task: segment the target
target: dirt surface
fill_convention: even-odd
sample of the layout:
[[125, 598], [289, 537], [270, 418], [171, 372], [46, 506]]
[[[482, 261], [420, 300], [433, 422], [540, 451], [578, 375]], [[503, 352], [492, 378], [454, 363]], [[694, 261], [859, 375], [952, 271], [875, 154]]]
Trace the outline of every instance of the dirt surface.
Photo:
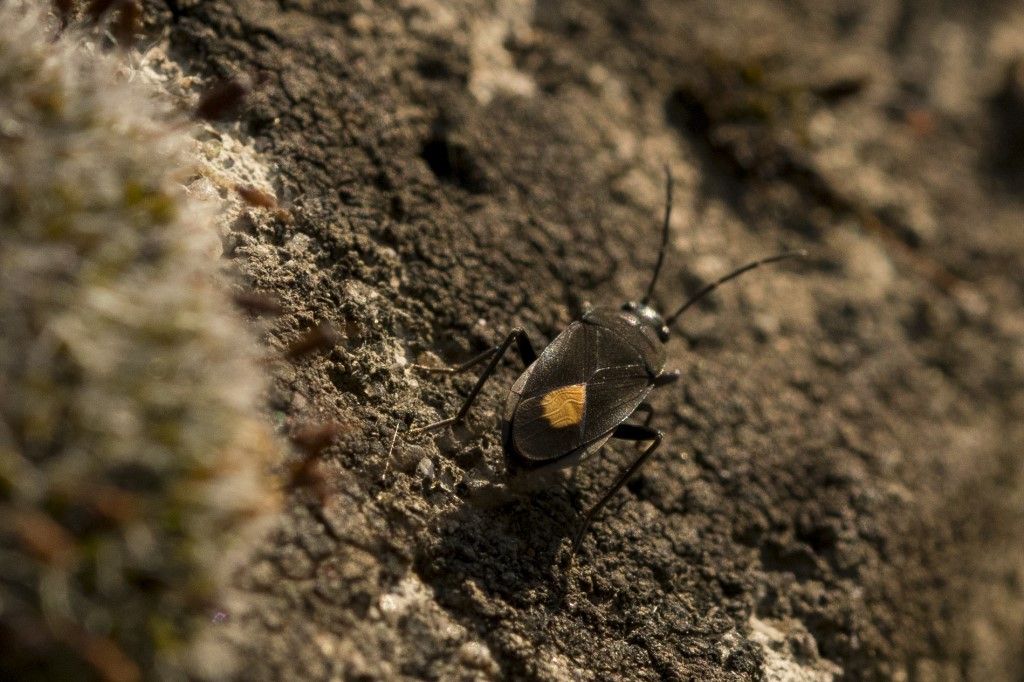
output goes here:
[[[1024, 16], [1013, 3], [924, 1], [634, 2], [211, 0], [147, 4], [148, 35], [169, 31], [171, 54], [190, 72], [214, 79], [249, 73], [261, 82], [236, 128], [273, 170], [273, 183], [291, 219], [256, 208], [235, 223], [226, 249], [248, 289], [275, 294], [287, 309], [267, 333], [269, 346], [282, 348], [321, 321], [345, 331], [336, 349], [277, 363], [271, 405], [285, 433], [311, 422], [339, 421], [346, 431], [323, 455], [323, 482], [293, 494], [287, 514], [238, 579], [223, 634], [247, 656], [247, 679], [1020, 680], [1024, 675], [1024, 483], [1020, 453], [1024, 440], [1024, 233], [1022, 141]], [[565, 557], [578, 516], [636, 452], [631, 445], [611, 445], [569, 479], [531, 495], [494, 505], [488, 487], [504, 479], [497, 415], [520, 366], [510, 357], [485, 390], [465, 429], [433, 436], [391, 435], [454, 411], [474, 379], [419, 375], [410, 362], [457, 363], [521, 324], [540, 347], [591, 303], [617, 305], [641, 292], [655, 260], [665, 163], [677, 182], [672, 239], [656, 302], [667, 309], [733, 265], [786, 248], [807, 248], [809, 261], [751, 274], [685, 316], [666, 351], [684, 381], [653, 395], [665, 446], [598, 520], [571, 567]]]

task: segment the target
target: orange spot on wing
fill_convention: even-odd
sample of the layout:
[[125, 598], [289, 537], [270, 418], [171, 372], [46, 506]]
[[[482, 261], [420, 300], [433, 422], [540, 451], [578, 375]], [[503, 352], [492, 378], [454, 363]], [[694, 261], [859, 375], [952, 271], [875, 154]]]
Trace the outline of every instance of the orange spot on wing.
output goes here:
[[562, 428], [578, 425], [582, 419], [586, 398], [586, 384], [576, 384], [555, 389], [545, 395], [541, 401], [544, 417], [553, 428]]

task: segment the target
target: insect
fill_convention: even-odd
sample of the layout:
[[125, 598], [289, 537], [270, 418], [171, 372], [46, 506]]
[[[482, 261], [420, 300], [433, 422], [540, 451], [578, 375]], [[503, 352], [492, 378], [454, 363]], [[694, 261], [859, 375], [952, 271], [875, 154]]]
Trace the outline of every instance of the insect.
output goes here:
[[[581, 459], [598, 451], [610, 438], [649, 443], [584, 515], [572, 542], [573, 555], [598, 513], [655, 452], [663, 440], [663, 433], [649, 425], [654, 411], [646, 399], [651, 390], [675, 383], [681, 377], [679, 371], [666, 371], [665, 343], [669, 340], [671, 327], [684, 312], [724, 283], [765, 264], [807, 255], [802, 251], [785, 252], [748, 263], [700, 289], [667, 318], [649, 304], [664, 261], [672, 207], [672, 176], [666, 171], [666, 201], [660, 248], [650, 282], [641, 300], [628, 302], [619, 309], [604, 307], [592, 309], [572, 323], [538, 354], [523, 328], [513, 328], [503, 342], [454, 368], [417, 367], [424, 370], [457, 374], [490, 360], [455, 416], [413, 429], [409, 433], [427, 432], [462, 422], [498, 363], [513, 344], [526, 368], [509, 390], [502, 421], [504, 450], [511, 475], [533, 474], [576, 465]], [[647, 415], [641, 424], [626, 421], [641, 411]]]

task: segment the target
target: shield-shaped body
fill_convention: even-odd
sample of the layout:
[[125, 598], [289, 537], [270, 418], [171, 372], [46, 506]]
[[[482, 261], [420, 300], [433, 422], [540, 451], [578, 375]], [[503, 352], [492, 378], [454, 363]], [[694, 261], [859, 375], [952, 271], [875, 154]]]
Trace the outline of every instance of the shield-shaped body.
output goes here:
[[571, 466], [583, 456], [599, 449], [618, 426], [634, 412], [650, 391], [665, 362], [663, 345], [652, 328], [629, 311], [598, 309], [589, 312], [572, 324], [549, 344], [513, 385], [507, 400], [503, 422], [505, 453], [516, 466], [531, 469]]

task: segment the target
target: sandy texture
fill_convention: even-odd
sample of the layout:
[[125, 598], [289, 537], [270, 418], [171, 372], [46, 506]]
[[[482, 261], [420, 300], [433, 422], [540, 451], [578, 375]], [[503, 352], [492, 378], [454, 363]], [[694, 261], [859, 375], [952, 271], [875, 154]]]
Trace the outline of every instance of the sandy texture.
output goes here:
[[[1024, 16], [1009, 3], [877, 2], [575, 2], [481, 1], [155, 0], [146, 5], [150, 40], [167, 30], [170, 53], [187, 71], [213, 80], [244, 72], [262, 82], [233, 133], [256, 150], [288, 215], [253, 208], [234, 222], [226, 251], [253, 290], [274, 293], [285, 305], [266, 342], [280, 349], [322, 321], [345, 331], [337, 348], [276, 365], [272, 404], [286, 432], [308, 422], [339, 421], [347, 430], [325, 453], [320, 488], [295, 492], [278, 530], [236, 580], [239, 602], [222, 628], [251, 664], [248, 679], [1019, 680], [1024, 673], [1024, 479], [1021, 467], [1024, 360], [1022, 177], [1024, 90]], [[591, 303], [620, 303], [641, 291], [655, 257], [665, 163], [678, 180], [673, 235], [657, 302], [667, 308], [734, 264], [788, 247], [811, 250], [809, 262], [752, 274], [686, 316], [666, 352], [685, 380], [653, 398], [666, 446], [599, 519], [571, 569], [563, 561], [577, 516], [636, 451], [614, 444], [569, 480], [507, 504], [484, 504], [474, 492], [503, 479], [497, 418], [506, 390], [521, 369], [511, 357], [488, 386], [465, 428], [435, 436], [399, 437], [389, 457], [393, 429], [451, 413], [473, 379], [417, 375], [410, 362], [459, 362], [521, 324], [541, 346]]]

